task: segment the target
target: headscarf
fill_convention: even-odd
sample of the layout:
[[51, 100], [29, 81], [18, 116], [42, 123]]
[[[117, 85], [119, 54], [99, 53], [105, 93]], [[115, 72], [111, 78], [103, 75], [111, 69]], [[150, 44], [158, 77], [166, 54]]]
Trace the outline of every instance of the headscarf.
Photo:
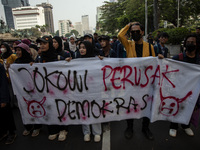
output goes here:
[[[72, 44], [69, 40], [69, 47], [71, 51], [75, 52], [76, 50], [76, 43]], [[69, 38], [74, 38], [75, 41], [76, 39], [74, 35], [72, 35], [68, 38], [71, 39]]]
[[30, 54], [30, 50], [28, 45], [24, 43], [22, 43], [18, 44], [15, 48], [15, 50], [18, 48], [20, 48], [22, 52], [22, 56], [16, 59], [15, 62], [16, 63], [23, 63], [21, 64], [25, 63], [29, 63], [34, 61], [33, 60]]
[[13, 54], [12, 50], [11, 50], [9, 45], [7, 44], [9, 43], [4, 43], [0, 44], [5, 46], [7, 50], [2, 56], [3, 59], [7, 59], [11, 54]]
[[54, 36], [53, 39], [55, 39], [58, 43], [59, 46], [58, 47], [56, 50], [57, 53], [60, 53], [63, 49], [63, 44], [62, 39], [58, 36]]
[[85, 55], [81, 55], [81, 58], [85, 58], [94, 57], [94, 49], [92, 44], [88, 41], [83, 41], [79, 44], [79, 48], [81, 44], [84, 44], [86, 49], [86, 54]]
[[45, 42], [49, 43], [49, 49], [46, 51], [42, 51], [42, 53], [41, 57], [43, 61], [48, 62], [56, 61], [57, 59], [57, 55], [55, 51], [55, 48], [53, 46], [53, 41], [51, 37], [49, 36], [43, 36], [42, 38], [38, 38], [36, 41], [39, 43], [41, 42]]

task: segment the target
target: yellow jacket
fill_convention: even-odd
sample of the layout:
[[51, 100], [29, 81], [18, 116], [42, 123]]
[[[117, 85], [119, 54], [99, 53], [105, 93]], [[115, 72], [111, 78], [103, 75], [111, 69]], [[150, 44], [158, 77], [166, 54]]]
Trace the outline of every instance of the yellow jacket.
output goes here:
[[0, 63], [3, 64], [3, 61], [0, 57]]
[[6, 60], [7, 65], [8, 64], [10, 64], [14, 63], [17, 58], [16, 54], [11, 54]]
[[11, 54], [6, 60], [6, 73], [8, 78], [9, 78], [9, 74], [8, 69], [10, 66], [10, 64], [13, 64], [17, 58], [16, 54]]
[[[130, 40], [127, 40], [125, 36], [125, 35], [129, 29], [129, 25], [127, 25], [123, 28], [122, 28], [118, 34], [118, 38], [125, 48], [125, 50], [126, 48], [127, 58], [137, 57], [137, 56], [135, 48], [135, 42]], [[148, 43], [144, 41], [143, 42], [143, 52], [142, 57], [146, 57], [150, 56], [149, 49], [149, 43]], [[155, 54], [153, 45], [151, 45], [152, 56], [156, 57], [155, 56]]]

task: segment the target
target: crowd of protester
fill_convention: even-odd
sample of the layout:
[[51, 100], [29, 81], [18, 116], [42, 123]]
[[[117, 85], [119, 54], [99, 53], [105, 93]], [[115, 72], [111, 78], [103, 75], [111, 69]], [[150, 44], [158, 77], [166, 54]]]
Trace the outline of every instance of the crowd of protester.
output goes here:
[[[14, 119], [12, 112], [12, 107], [17, 106], [17, 101], [15, 96], [14, 96], [9, 76], [8, 69], [12, 63], [21, 64], [45, 63], [49, 62], [65, 60], [70, 63], [71, 59], [87, 58], [92, 57], [98, 57], [102, 60], [104, 57], [113, 58], [124, 58], [157, 56], [161, 59], [170, 58], [170, 54], [168, 49], [165, 45], [170, 37], [167, 33], [160, 33], [160, 31], [154, 39], [151, 32], [147, 38], [148, 42], [143, 41], [144, 27], [138, 22], [128, 23], [119, 33], [118, 36], [114, 36], [110, 37], [106, 35], [98, 35], [97, 33], [91, 34], [85, 34], [82, 38], [77, 38], [72, 34], [68, 39], [57, 36], [52, 37], [50, 36], [44, 36], [34, 41], [27, 39], [19, 40], [9, 44], [5, 42], [0, 44], [0, 116], [1, 120], [0, 127], [0, 141], [6, 139], [4, 144], [12, 144], [16, 137], [16, 129]], [[184, 52], [172, 57], [172, 59], [189, 63], [199, 64], [199, 49], [200, 51], [199, 42], [200, 28], [197, 28], [195, 34], [191, 34], [186, 37], [184, 41]], [[68, 131], [68, 126], [54, 125], [47, 125], [48, 133], [48, 140], [55, 140], [58, 136], [58, 141], [65, 141]], [[82, 128], [84, 137], [83, 139], [87, 142], [91, 140], [90, 138], [91, 132], [94, 136], [94, 141], [98, 143], [101, 139], [102, 129], [102, 124], [98, 123], [91, 125], [92, 132], [89, 125], [82, 125]], [[24, 124], [24, 130], [22, 134], [27, 137], [30, 133], [33, 138], [34, 137], [38, 136], [43, 125], [39, 124]], [[148, 140], [152, 140], [154, 139], [153, 135], [149, 128], [150, 122], [149, 118], [145, 117], [144, 116], [142, 124], [142, 131]], [[132, 138], [133, 134], [133, 123], [134, 119], [129, 119], [127, 122], [127, 127], [125, 131], [125, 137], [128, 139]], [[178, 123], [171, 123], [169, 131], [169, 136], [176, 137], [178, 127]], [[182, 125], [182, 127], [188, 136], [193, 136], [194, 134], [190, 127], [190, 124], [186, 125]], [[199, 109], [199, 105], [196, 105], [195, 109]], [[107, 122], [105, 125], [109, 125]]]

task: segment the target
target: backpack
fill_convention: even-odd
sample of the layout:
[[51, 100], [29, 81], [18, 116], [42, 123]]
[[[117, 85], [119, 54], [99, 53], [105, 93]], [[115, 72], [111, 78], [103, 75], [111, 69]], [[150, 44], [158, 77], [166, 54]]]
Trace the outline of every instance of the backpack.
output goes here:
[[179, 53], [179, 60], [182, 61], [183, 61], [183, 53]]
[[151, 45], [149, 42], [149, 52], [150, 56], [152, 56]]

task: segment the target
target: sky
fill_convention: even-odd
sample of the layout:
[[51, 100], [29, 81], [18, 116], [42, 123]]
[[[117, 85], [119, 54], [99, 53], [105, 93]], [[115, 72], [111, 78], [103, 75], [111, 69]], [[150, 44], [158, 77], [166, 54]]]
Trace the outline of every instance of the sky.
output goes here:
[[96, 24], [96, 16], [97, 10], [96, 8], [103, 5], [105, 0], [29, 0], [30, 5], [32, 6], [36, 6], [36, 4], [42, 4], [40, 3], [49, 1], [49, 3], [53, 5], [53, 13], [54, 25], [55, 31], [58, 30], [58, 20], [68, 20], [72, 21], [73, 26], [75, 23], [76, 22], [81, 22], [81, 16], [84, 15], [89, 15], [89, 26], [93, 28], [95, 28]]

